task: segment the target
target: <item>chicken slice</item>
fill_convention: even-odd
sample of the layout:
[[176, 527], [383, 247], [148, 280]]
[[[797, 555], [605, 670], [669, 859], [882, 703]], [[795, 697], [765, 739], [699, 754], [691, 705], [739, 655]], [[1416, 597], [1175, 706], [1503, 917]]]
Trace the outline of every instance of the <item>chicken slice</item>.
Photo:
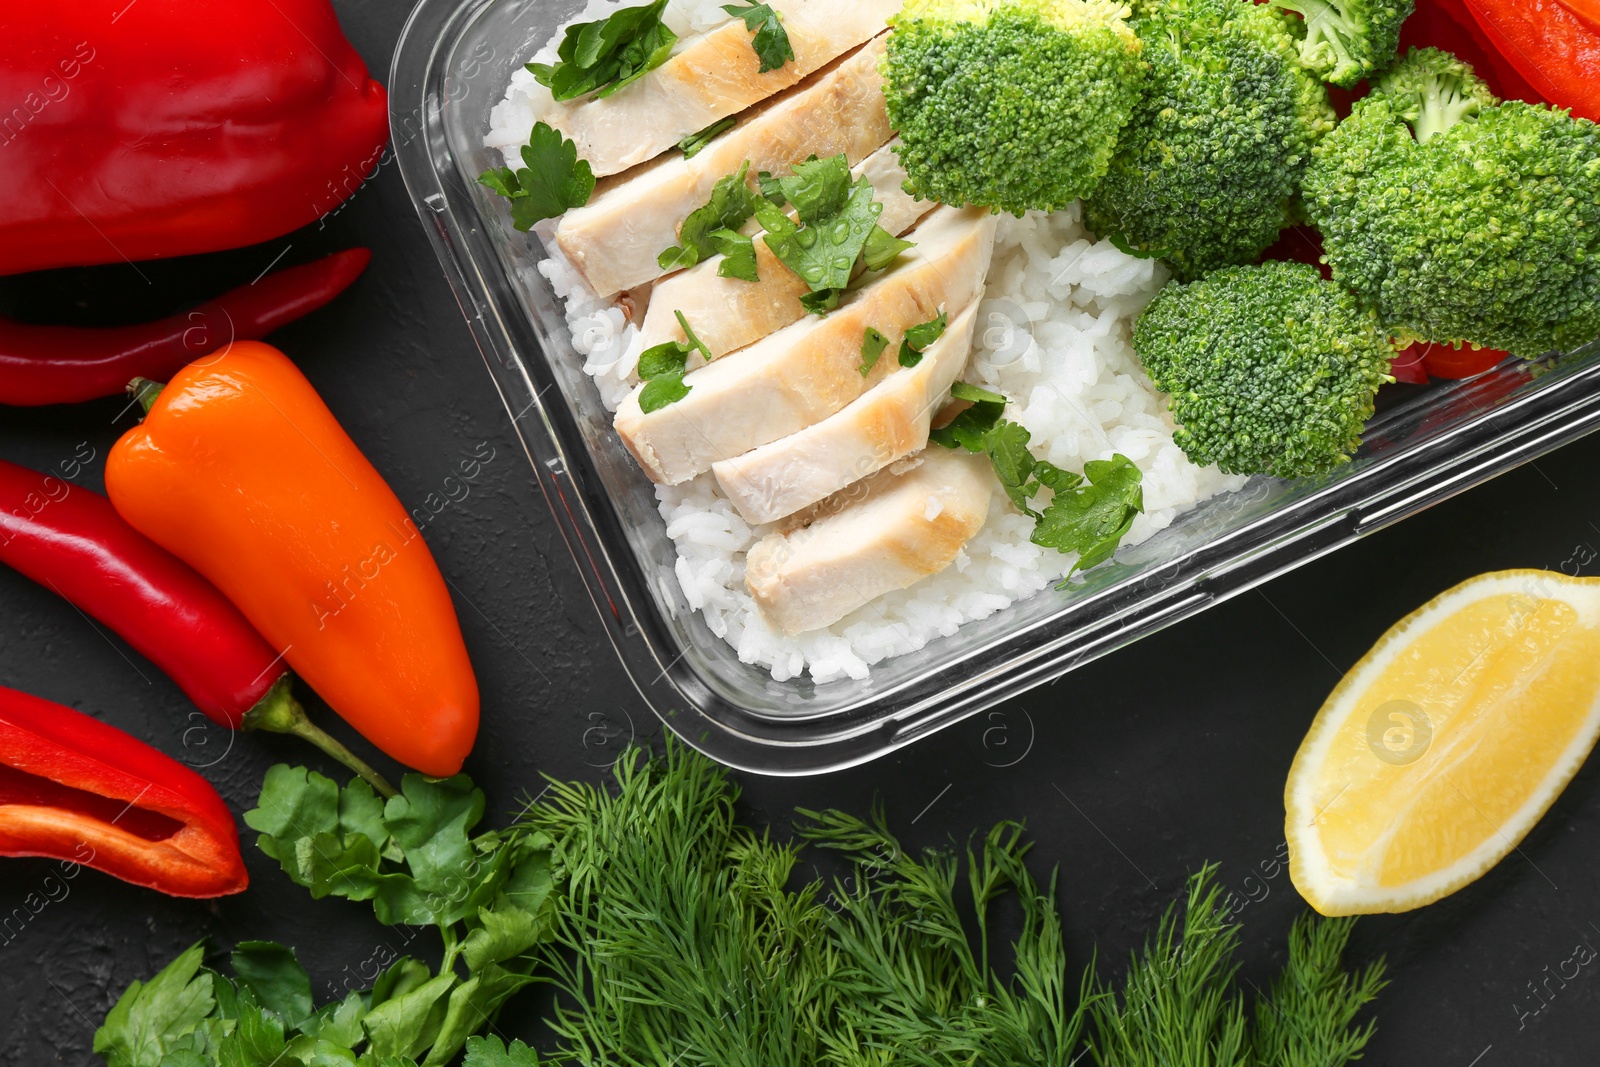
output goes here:
[[759, 73], [760, 62], [745, 23], [737, 18], [683, 43], [663, 65], [606, 98], [587, 97], [557, 104], [545, 120], [575, 141], [579, 157], [588, 160], [596, 176], [617, 173], [650, 159], [723, 118], [735, 114], [796, 83], [844, 53], [879, 34], [901, 6], [900, 0], [770, 0], [770, 6], [779, 14], [795, 57], [776, 70]]
[[[676, 485], [727, 459], [796, 432], [840, 410], [898, 367], [894, 357], [905, 328], [933, 319], [941, 310], [965, 308], [982, 289], [996, 229], [996, 217], [985, 209], [939, 207], [912, 233], [918, 244], [867, 286], [846, 294], [839, 307], [825, 316], [811, 315], [686, 375], [687, 396], [647, 414], [640, 407], [638, 387], [620, 405], [614, 420], [618, 434], [653, 480]], [[874, 327], [889, 339], [886, 354], [867, 375], [860, 374], [862, 340], [867, 327]]]
[[884, 52], [885, 36], [881, 36], [746, 119], [690, 159], [675, 154], [607, 186], [586, 205], [563, 214], [556, 227], [556, 243], [598, 295], [606, 296], [654, 279], [663, 273], [656, 260], [660, 252], [677, 243], [677, 228], [691, 211], [707, 203], [715, 182], [749, 160], [751, 182], [761, 169], [781, 174], [813, 153], [821, 157], [844, 153], [852, 164], [866, 157], [891, 137], [877, 65]]
[[[686, 340], [675, 313], [681, 310], [698, 336], [715, 357], [743, 347], [806, 315], [798, 299], [809, 290], [805, 282], [784, 266], [759, 238], [755, 242], [758, 282], [718, 276], [717, 271], [723, 258], [720, 254], [657, 282], [636, 343], [642, 349], [665, 342]], [[893, 150], [896, 141], [877, 150], [851, 170], [855, 178], [865, 176], [875, 189], [875, 200], [884, 206], [877, 224], [897, 237], [935, 206], [931, 201], [916, 199], [902, 189], [907, 176]]]
[[[767, 523], [792, 514], [927, 446], [931, 415], [948, 400], [950, 386], [966, 366], [978, 301], [976, 297], [961, 313], [950, 320], [942, 337], [925, 351], [916, 366], [893, 370], [886, 378], [838, 412], [794, 434], [712, 466], [715, 477], [742, 517], [751, 524]], [[885, 350], [879, 360], [896, 360], [896, 352]]]
[[885, 593], [906, 588], [948, 566], [985, 522], [996, 481], [986, 457], [935, 446], [926, 450], [911, 468], [890, 467], [830, 499], [821, 509], [821, 517], [789, 533], [771, 533], [751, 548], [746, 556], [746, 584], [769, 623], [789, 636], [827, 626]]

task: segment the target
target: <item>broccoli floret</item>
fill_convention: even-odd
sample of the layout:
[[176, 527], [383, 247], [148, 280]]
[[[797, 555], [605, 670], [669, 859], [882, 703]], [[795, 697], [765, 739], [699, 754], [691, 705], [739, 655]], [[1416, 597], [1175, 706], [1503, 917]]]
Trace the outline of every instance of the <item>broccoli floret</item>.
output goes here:
[[949, 204], [986, 206], [1019, 214], [1029, 209], [1056, 210], [1089, 192], [1104, 174], [1120, 132], [1139, 97], [1143, 79], [1139, 41], [1127, 23], [1128, 9], [1117, 0], [910, 0], [894, 18], [884, 66], [888, 115], [902, 140], [898, 152], [914, 194]]
[[1394, 59], [1403, 23], [1414, 12], [1415, 0], [1267, 0], [1276, 8], [1298, 13], [1302, 18], [1297, 28], [1298, 48], [1302, 64], [1324, 81], [1345, 88], [1351, 88], [1360, 80], [1385, 67]]
[[1172, 283], [1163, 289], [1141, 315], [1134, 329], [1134, 347], [1155, 385], [1170, 395], [1170, 409], [1179, 426], [1174, 440], [1196, 464], [1216, 463], [1226, 473], [1265, 473], [1286, 477], [1318, 475], [1344, 463], [1358, 446], [1379, 385], [1392, 380], [1387, 370], [1394, 353], [1373, 313], [1362, 309], [1355, 297], [1304, 263], [1270, 262], [1263, 265], [1225, 268], [1191, 284]]
[[1166, 0], [1141, 8], [1134, 22], [1150, 71], [1145, 94], [1123, 136], [1106, 177], [1085, 203], [1087, 225], [1123, 245], [1166, 259], [1186, 280], [1218, 267], [1253, 262], [1295, 218], [1290, 214], [1314, 143], [1334, 128], [1335, 116], [1324, 86], [1300, 66], [1286, 17], [1249, 0]]
[[1413, 50], [1317, 149], [1303, 185], [1309, 217], [1323, 234], [1325, 251], [1335, 278], [1356, 291], [1397, 339], [1502, 349], [1527, 358], [1578, 347], [1600, 335], [1600, 126], [1548, 107], [1496, 101], [1463, 62], [1435, 49]]

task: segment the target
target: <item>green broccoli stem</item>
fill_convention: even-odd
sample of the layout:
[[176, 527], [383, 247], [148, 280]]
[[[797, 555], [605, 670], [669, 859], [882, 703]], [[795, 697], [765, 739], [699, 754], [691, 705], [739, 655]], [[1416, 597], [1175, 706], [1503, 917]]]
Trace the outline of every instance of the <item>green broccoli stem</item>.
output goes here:
[[1357, 62], [1349, 46], [1349, 39], [1355, 33], [1344, 11], [1327, 0], [1272, 0], [1271, 6], [1300, 14], [1305, 24], [1306, 38], [1300, 50], [1307, 64], [1318, 68], [1330, 70]]
[[1427, 79], [1420, 112], [1412, 125], [1415, 137], [1419, 144], [1425, 144], [1434, 137], [1447, 131], [1469, 116], [1481, 111], [1481, 103], [1465, 92], [1459, 79], [1448, 77], [1432, 77]]

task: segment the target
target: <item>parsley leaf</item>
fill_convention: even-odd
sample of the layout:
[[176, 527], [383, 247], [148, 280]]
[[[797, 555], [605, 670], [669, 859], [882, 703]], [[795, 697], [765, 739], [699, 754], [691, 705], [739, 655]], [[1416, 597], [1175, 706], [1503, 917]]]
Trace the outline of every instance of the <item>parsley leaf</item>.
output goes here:
[[[817, 221], [802, 228], [770, 204], [757, 208], [757, 215], [768, 232], [763, 238], [770, 250], [813, 290], [842, 289], [849, 284], [856, 263], [882, 209], [873, 199], [874, 190], [869, 181], [863, 178], [849, 187], [848, 195], [836, 213], [818, 216], [813, 209], [828, 196], [825, 186], [815, 185], [810, 188], [818, 199], [803, 209], [797, 204], [803, 220], [807, 212]], [[843, 155], [834, 158], [843, 163]]]
[[755, 213], [762, 198], [750, 189], [747, 180], [749, 162], [745, 161], [736, 172], [722, 177], [715, 183], [708, 203], [688, 214], [679, 230], [680, 244], [663, 250], [658, 256], [658, 266], [665, 271], [686, 268], [717, 253], [718, 249], [710, 235], [719, 230], [737, 231]]
[[519, 1039], [514, 1040], [507, 1046], [498, 1035], [470, 1038], [466, 1044], [466, 1054], [463, 1067], [538, 1067], [539, 1062], [536, 1052]]
[[93, 1050], [104, 1057], [109, 1067], [160, 1067], [171, 1053], [193, 1048], [188, 1040], [212, 1012], [216, 1004], [212, 973], [201, 969], [206, 943], [200, 942], [180, 955], [147, 982], [133, 981], [123, 993], [94, 1034]]
[[650, 413], [677, 401], [688, 395], [692, 387], [683, 382], [688, 355], [698, 350], [708, 363], [713, 358], [709, 349], [695, 334], [681, 311], [674, 313], [686, 336], [686, 341], [668, 341], [645, 350], [639, 357], [638, 375], [645, 384], [639, 399], [643, 413]]
[[758, 281], [756, 254], [752, 237], [726, 228], [710, 233], [710, 238], [718, 252], [723, 256], [717, 271], [719, 276], [741, 279], [750, 282]]
[[757, 179], [760, 194], [774, 206], [782, 208], [787, 202], [787, 198], [782, 189], [778, 178], [768, 171], [762, 170], [758, 172]]
[[1088, 484], [1069, 492], [1057, 492], [1039, 520], [1032, 538], [1035, 543], [1065, 552], [1076, 551], [1081, 555], [1069, 574], [1088, 569], [1110, 558], [1143, 507], [1140, 469], [1122, 454], [1114, 454], [1110, 460], [1095, 460], [1084, 465]]
[[309, 975], [299, 963], [293, 950], [283, 945], [265, 941], [244, 941], [237, 944], [231, 956], [232, 967], [241, 984], [248, 988], [261, 1007], [279, 1017], [287, 1027], [296, 1028], [306, 1023], [313, 1016], [313, 1001]]
[[984, 452], [984, 435], [994, 428], [1003, 414], [1007, 400], [1001, 395], [963, 381], [956, 381], [951, 388], [951, 396], [956, 399], [969, 401], [972, 405], [961, 412], [948, 424], [930, 431], [930, 439], [946, 447], [960, 447], [972, 452]]
[[559, 62], [552, 65], [532, 63], [526, 65], [540, 83], [550, 88], [555, 101], [564, 101], [593, 92], [598, 99], [610, 95], [667, 61], [678, 38], [660, 19], [667, 0], [657, 0], [652, 4], [618, 10], [604, 20], [570, 25], [558, 49]]
[[914, 246], [913, 242], [901, 239], [894, 236], [880, 226], [874, 226], [863, 248], [863, 263], [867, 271], [878, 271], [887, 267], [904, 251]]
[[826, 288], [803, 294], [799, 298], [799, 302], [806, 311], [813, 314], [823, 315], [837, 307], [842, 293], [841, 288]]
[[786, 63], [795, 59], [791, 44], [778, 14], [767, 3], [753, 4], [748, 6], [724, 5], [723, 10], [732, 16], [743, 20], [747, 30], [753, 33], [752, 48], [760, 59], [759, 74], [780, 68]]
[[1062, 494], [1073, 489], [1082, 481], [1081, 476], [1034, 457], [1029, 450], [1031, 435], [1025, 427], [1002, 417], [1007, 401], [1002, 395], [959, 380], [951, 386], [952, 398], [969, 401], [970, 405], [946, 425], [930, 432], [930, 441], [948, 447], [987, 454], [997, 477], [1008, 497], [1018, 510], [1037, 519], [1040, 515], [1029, 506], [1030, 499], [1046, 486]]
[[889, 342], [887, 337], [873, 327], [867, 327], [864, 332], [863, 340], [861, 348], [862, 363], [858, 369], [863, 377], [868, 375], [874, 367]]
[[776, 182], [785, 199], [793, 205], [801, 222], [806, 225], [814, 226], [836, 215], [844, 208], [851, 191], [850, 169], [846, 155], [841, 153], [826, 159], [819, 159], [814, 156], [793, 166], [791, 174], [777, 178]]
[[899, 364], [903, 367], [914, 367], [921, 361], [922, 353], [942, 336], [947, 326], [947, 315], [943, 309], [934, 319], [908, 328], [904, 333], [898, 355]]
[[680, 140], [677, 147], [681, 150], [685, 158], [691, 158], [707, 146], [712, 139], [734, 126], [737, 120], [735, 116], [729, 116], [712, 123], [703, 129]]
[[534, 125], [527, 145], [522, 146], [521, 155], [526, 166], [513, 171], [510, 167], [490, 168], [477, 181], [510, 201], [514, 228], [526, 232], [539, 221], [557, 217], [569, 209], [586, 204], [593, 193], [595, 178], [589, 162], [578, 158], [575, 143], [542, 121]]

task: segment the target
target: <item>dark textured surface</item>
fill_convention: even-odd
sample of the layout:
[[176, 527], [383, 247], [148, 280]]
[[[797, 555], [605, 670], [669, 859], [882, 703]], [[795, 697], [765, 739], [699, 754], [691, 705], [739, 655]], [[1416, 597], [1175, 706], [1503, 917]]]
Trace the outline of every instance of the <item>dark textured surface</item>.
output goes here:
[[[1075, 969], [1098, 943], [1104, 966], [1118, 966], [1197, 864], [1219, 860], [1222, 883], [1245, 896], [1246, 979], [1268, 978], [1299, 900], [1280, 865], [1283, 777], [1308, 721], [1334, 682], [1391, 622], [1451, 584], [1487, 569], [1593, 561], [1600, 538], [1600, 503], [1594, 491], [1600, 439], [1585, 440], [1516, 472], [874, 765], [803, 781], [740, 777], [750, 817], [782, 824], [795, 804], [863, 810], [881, 794], [897, 829], [916, 844], [962, 837], [1001, 818], [1025, 818], [1037, 841], [1035, 861], [1063, 865], [1062, 898]], [[287, 246], [286, 264], [361, 242], [376, 252], [372, 268], [342, 300], [273, 338], [300, 364], [407, 506], [419, 505], [484, 441], [496, 451], [466, 498], [442, 511], [426, 535], [452, 585], [485, 696], [483, 734], [467, 768], [489, 792], [491, 811], [508, 811], [541, 773], [594, 779], [629, 735], [659, 732], [615, 664], [392, 164], [387, 163], [335, 218], [273, 244], [190, 262], [86, 270], [0, 281], [0, 310], [58, 322], [148, 318], [255, 276]], [[1456, 1067], [1593, 1063], [1600, 1051], [1598, 964], [1556, 977], [1581, 943], [1600, 945], [1600, 794], [1590, 765], [1512, 857], [1473, 887], [1413, 915], [1364, 919], [1356, 928], [1355, 955], [1388, 954], [1393, 984], [1380, 1000], [1380, 1029], [1366, 1063]], [[87, 871], [66, 882], [46, 860], [0, 860], [0, 980], [0, 1064], [98, 1063], [89, 1051], [93, 1028], [127, 982], [147, 975], [196, 938], [274, 938], [297, 946], [323, 996], [344, 988], [374, 955], [402, 950], [408, 933], [377, 926], [366, 905], [311, 900], [247, 844], [253, 887], [221, 903], [176, 902]], [[0, 571], [0, 681], [92, 712], [202, 769], [238, 812], [250, 807], [263, 771], [276, 758], [307, 762], [309, 750], [280, 739], [227, 736], [205, 724], [155, 669], [43, 589]], [[116, 401], [65, 410], [0, 410], [0, 457], [44, 469], [69, 460], [84, 442], [96, 454], [81, 482], [98, 488], [106, 448], [133, 420]], [[348, 34], [376, 71], [385, 72], [407, 8], [405, 0], [339, 4]], [[500, 1028], [532, 1039], [538, 1028], [512, 1004]]]

